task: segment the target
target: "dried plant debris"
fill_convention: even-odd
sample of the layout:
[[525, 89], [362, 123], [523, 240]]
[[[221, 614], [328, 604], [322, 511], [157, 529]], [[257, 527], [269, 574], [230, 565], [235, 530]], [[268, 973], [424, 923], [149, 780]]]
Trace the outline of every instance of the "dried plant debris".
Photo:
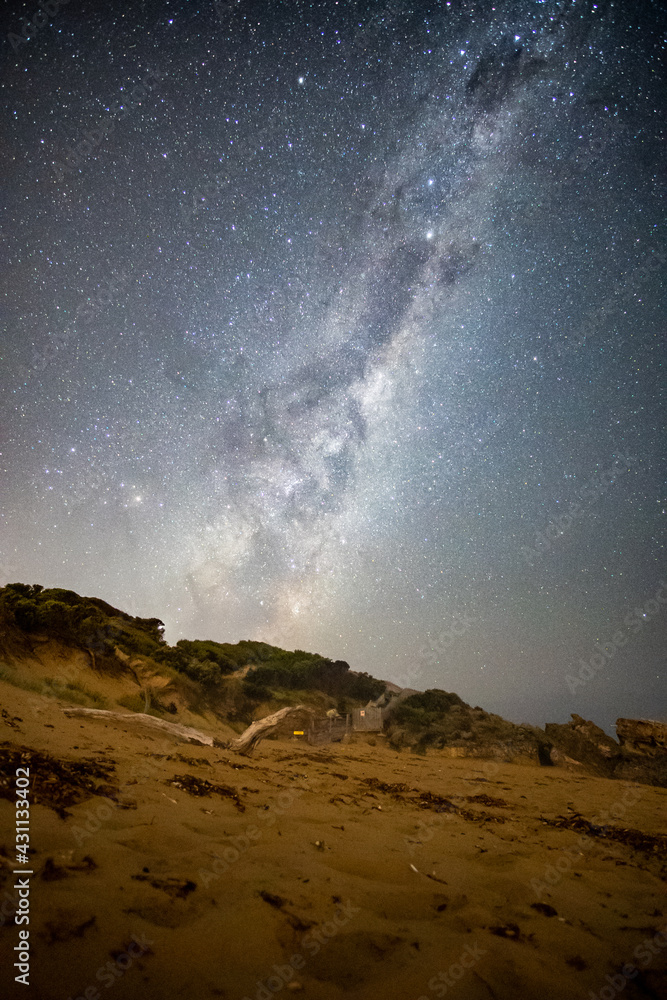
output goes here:
[[281, 909], [288, 901], [280, 896], [273, 894], [265, 890], [260, 890], [259, 894], [262, 899], [274, 908]]
[[11, 716], [3, 707], [0, 711], [0, 716], [3, 722], [8, 726], [13, 729], [19, 730], [21, 728], [16, 724], [23, 721], [20, 717], [16, 716]]
[[558, 816], [552, 820], [541, 816], [541, 821], [546, 825], [563, 829], [568, 829], [594, 837], [620, 842], [634, 849], [649, 855], [656, 854], [667, 855], [667, 836], [647, 834], [636, 829], [606, 826], [601, 826], [587, 820], [579, 814], [575, 814], [568, 817]]
[[297, 914], [286, 909], [287, 904], [292, 905], [291, 901], [266, 890], [259, 890], [259, 896], [272, 907], [280, 911], [294, 930], [301, 932], [309, 930], [314, 925], [312, 921], [303, 918]]
[[488, 822], [503, 823], [506, 821], [506, 817], [479, 811], [470, 810], [456, 805], [446, 798], [429, 792], [420, 792], [418, 798], [418, 803], [421, 809], [430, 809], [437, 812], [448, 812], [453, 813], [465, 820], [471, 822], [484, 823]]
[[458, 814], [468, 813], [470, 815], [478, 815], [467, 810], [463, 810], [449, 799], [445, 797], [427, 791], [418, 793], [418, 803], [420, 808], [429, 809], [440, 813], [444, 812]]
[[41, 932], [38, 931], [38, 936], [44, 940], [49, 945], [66, 942], [75, 938], [82, 938], [89, 929], [95, 927], [97, 918], [93, 915], [88, 919], [79, 924], [73, 924], [65, 920], [52, 921], [45, 923], [45, 930]]
[[15, 794], [10, 777], [18, 767], [30, 767], [31, 780], [31, 799], [33, 803], [43, 805], [53, 809], [62, 819], [70, 815], [66, 808], [97, 795], [115, 799], [119, 788], [108, 784], [99, 784], [99, 780], [108, 781], [115, 769], [113, 764], [106, 764], [94, 759], [72, 760], [58, 759], [44, 752], [25, 747], [16, 747], [3, 742], [0, 746], [0, 798], [14, 800]]
[[[440, 813], [451, 813], [459, 816], [466, 821], [477, 822], [490, 822], [505, 823], [505, 817], [487, 813], [470, 810], [456, 804], [450, 799], [428, 791], [421, 791], [402, 783], [395, 784], [382, 782], [374, 778], [360, 779], [372, 789], [389, 795], [395, 800], [415, 805], [420, 808], [427, 809]], [[502, 800], [481, 794], [474, 796], [467, 796], [468, 801], [507, 808], [507, 803]]]
[[194, 758], [185, 756], [177, 752], [176, 758], [180, 761], [194, 767], [201, 766], [211, 767], [212, 766], [210, 762], [207, 758], [203, 757]]
[[213, 794], [232, 799], [238, 811], [245, 812], [245, 806], [238, 794], [236, 790], [230, 787], [216, 784], [210, 782], [205, 779], [199, 778], [189, 774], [176, 775], [172, 778], [167, 780], [167, 783], [196, 796], [209, 796]]
[[504, 800], [482, 793], [474, 795], [465, 797], [465, 800], [472, 803], [478, 803], [490, 807], [505, 808], [509, 808], [508, 803]]
[[174, 877], [169, 877], [165, 879], [161, 879], [148, 874], [141, 874], [131, 875], [132, 880], [148, 882], [153, 888], [164, 892], [173, 898], [184, 898], [196, 889], [196, 883], [190, 880], [186, 880]]
[[517, 924], [513, 923], [489, 927], [490, 933], [503, 938], [521, 943], [533, 942], [534, 936], [533, 934], [526, 935], [522, 932]]
[[69, 877], [72, 872], [89, 872], [94, 870], [98, 867], [94, 860], [87, 854], [80, 863], [62, 866], [57, 865], [52, 857], [47, 857], [43, 868], [39, 877], [45, 881], [56, 881]]
[[413, 792], [417, 789], [412, 789], [407, 785], [403, 783], [390, 783], [382, 782], [375, 778], [361, 779], [363, 783], [367, 784], [370, 788], [387, 794], [400, 801], [405, 800], [406, 793]]
[[45, 881], [54, 881], [61, 880], [69, 876], [66, 869], [55, 864], [53, 858], [49, 857], [46, 861], [40, 877]]
[[531, 908], [544, 915], [548, 917], [557, 916], [557, 910], [553, 907], [548, 904], [541, 902], [530, 903]]

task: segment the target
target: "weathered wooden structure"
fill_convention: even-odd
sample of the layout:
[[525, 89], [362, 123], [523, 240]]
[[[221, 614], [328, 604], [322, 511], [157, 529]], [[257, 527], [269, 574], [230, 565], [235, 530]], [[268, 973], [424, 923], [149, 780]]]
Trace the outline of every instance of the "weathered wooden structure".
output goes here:
[[375, 705], [369, 705], [362, 709], [354, 709], [352, 716], [352, 727], [354, 731], [378, 732], [382, 730], [384, 720], [383, 709]]
[[311, 722], [307, 732], [307, 738], [310, 745], [319, 745], [328, 743], [341, 741], [350, 731], [350, 715], [336, 716], [330, 716], [324, 719], [313, 719]]

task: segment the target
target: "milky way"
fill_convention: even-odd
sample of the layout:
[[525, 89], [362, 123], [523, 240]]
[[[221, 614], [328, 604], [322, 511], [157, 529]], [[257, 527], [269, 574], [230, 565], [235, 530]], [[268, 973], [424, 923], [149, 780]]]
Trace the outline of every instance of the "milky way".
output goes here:
[[6, 17], [3, 81], [4, 275], [3, 457], [5, 474], [1, 582], [37, 582], [96, 595], [134, 614], [163, 617], [169, 638], [257, 639], [317, 651], [401, 684], [442, 687], [518, 721], [564, 720], [573, 710], [609, 728], [618, 714], [665, 717], [664, 606], [655, 595], [666, 578], [660, 365], [664, 340], [665, 22], [658, 3], [463, 3], [362, 5], [325, 3], [106, 4], [103, 13], [73, 0], [21, 34], [23, 13]]

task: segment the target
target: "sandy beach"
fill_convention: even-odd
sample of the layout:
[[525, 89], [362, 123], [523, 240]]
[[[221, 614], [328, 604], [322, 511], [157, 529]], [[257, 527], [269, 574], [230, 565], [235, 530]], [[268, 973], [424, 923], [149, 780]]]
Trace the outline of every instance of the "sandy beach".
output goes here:
[[[524, 998], [667, 997], [667, 905], [664, 839], [667, 790], [524, 763], [456, 758], [435, 750], [422, 755], [392, 750], [383, 736], [355, 735], [350, 742], [314, 748], [296, 738], [267, 739], [249, 758], [97, 720], [66, 718], [62, 703], [2, 684], [2, 752], [4, 789], [19, 763], [30, 768], [30, 986], [8, 974], [19, 929], [14, 922], [14, 802], [2, 797], [2, 924], [0, 938], [5, 996], [54, 1000], [112, 998], [214, 998], [257, 1000], [290, 994], [321, 1000], [380, 998], [420, 1000], [451, 995], [472, 1000]], [[601, 836], [591, 832], [590, 823], [604, 809], [620, 816]]]

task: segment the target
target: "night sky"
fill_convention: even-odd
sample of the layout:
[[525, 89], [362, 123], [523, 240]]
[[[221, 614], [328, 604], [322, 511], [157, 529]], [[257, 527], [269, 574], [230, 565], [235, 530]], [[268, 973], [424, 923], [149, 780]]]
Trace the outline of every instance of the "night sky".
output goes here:
[[163, 618], [167, 638], [257, 639], [347, 660], [352, 667], [412, 688], [441, 687], [517, 722], [564, 721], [575, 711], [612, 732], [616, 716], [667, 719], [665, 656], [667, 582], [662, 364], [665, 339], [665, 7], [657, 2], [327, 2], [152, 3], [51, 1], [43, 18], [35, 2], [5, 5], [2, 28], [2, 533], [0, 580], [66, 587], [142, 616]]

